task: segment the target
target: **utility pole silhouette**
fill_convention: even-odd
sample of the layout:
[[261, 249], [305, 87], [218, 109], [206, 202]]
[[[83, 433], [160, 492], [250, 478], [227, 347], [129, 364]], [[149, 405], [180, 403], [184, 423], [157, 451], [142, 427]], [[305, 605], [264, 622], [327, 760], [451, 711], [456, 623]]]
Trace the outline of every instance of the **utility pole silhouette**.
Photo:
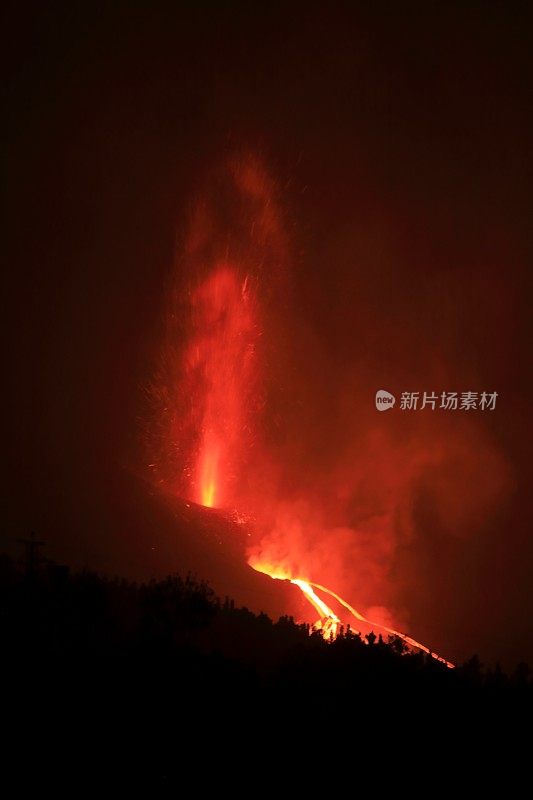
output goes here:
[[32, 577], [40, 560], [39, 551], [38, 553], [39, 548], [44, 546], [47, 542], [35, 539], [35, 532], [30, 532], [30, 538], [24, 539], [17, 539], [17, 542], [25, 546], [25, 567], [27, 577]]

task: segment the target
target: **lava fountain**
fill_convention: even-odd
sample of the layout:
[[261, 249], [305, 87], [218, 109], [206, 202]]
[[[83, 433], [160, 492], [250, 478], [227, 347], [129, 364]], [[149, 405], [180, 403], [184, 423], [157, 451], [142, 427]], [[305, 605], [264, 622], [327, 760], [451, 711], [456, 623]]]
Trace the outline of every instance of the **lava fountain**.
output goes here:
[[192, 500], [207, 507], [226, 506], [230, 498], [230, 486], [235, 478], [241, 456], [247, 423], [248, 398], [254, 379], [256, 339], [259, 328], [255, 316], [255, 301], [248, 277], [240, 277], [237, 270], [230, 263], [219, 263], [191, 295], [193, 334], [185, 356], [185, 378], [197, 387], [195, 394], [199, 419], [199, 435], [194, 467], [191, 479]]

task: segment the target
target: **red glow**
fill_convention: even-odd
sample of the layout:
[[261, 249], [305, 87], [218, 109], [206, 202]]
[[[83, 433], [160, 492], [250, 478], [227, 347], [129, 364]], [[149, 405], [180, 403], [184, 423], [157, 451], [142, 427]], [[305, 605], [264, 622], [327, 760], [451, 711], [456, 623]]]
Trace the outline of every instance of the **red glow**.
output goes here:
[[[344, 415], [350, 421], [326, 464], [321, 453], [308, 462], [305, 439], [313, 434], [306, 424], [305, 409], [314, 402], [305, 385], [281, 367], [285, 343], [276, 340], [276, 305], [281, 305], [280, 278], [288, 269], [287, 247], [274, 185], [256, 159], [233, 160], [194, 209], [180, 271], [188, 280], [175, 291], [164, 358], [165, 376], [153, 390], [160, 409], [157, 431], [158, 455], [153, 460], [159, 480], [203, 506], [227, 509], [240, 519], [254, 519], [248, 552], [250, 565], [274, 578], [289, 580], [301, 590], [314, 614], [303, 618], [328, 638], [349, 620], [403, 639], [407, 645], [431, 653], [429, 648], [398, 630], [403, 614], [395, 609], [390, 569], [399, 541], [408, 542], [412, 532], [413, 492], [422, 478], [430, 475], [434, 501], [443, 521], [457, 528], [485, 511], [504, 484], [504, 469], [496, 453], [468, 419], [454, 420], [455, 434], [450, 436], [449, 417], [428, 436], [423, 424], [433, 424], [433, 417], [417, 418], [417, 432], [384, 427], [370, 407], [358, 418], [342, 408], [343, 395], [356, 396], [359, 375], [343, 377], [346, 383], [339, 386], [331, 416]], [[489, 465], [492, 479], [479, 488], [472, 480], [480, 464]], [[269, 402], [269, 381], [284, 402], [273, 410]], [[314, 361], [313, 341], [306, 351]]]

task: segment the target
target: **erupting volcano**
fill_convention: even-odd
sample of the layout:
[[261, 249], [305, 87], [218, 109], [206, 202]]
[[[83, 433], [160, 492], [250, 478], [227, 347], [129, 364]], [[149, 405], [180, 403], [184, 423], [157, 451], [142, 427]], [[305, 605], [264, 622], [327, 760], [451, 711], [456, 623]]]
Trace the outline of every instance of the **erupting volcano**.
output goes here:
[[[199, 505], [227, 512], [242, 525], [243, 535], [249, 537], [248, 564], [275, 579], [289, 581], [300, 590], [314, 616], [305, 619], [326, 638], [335, 638], [341, 626], [354, 624], [358, 632], [380, 631], [404, 640], [408, 646], [423, 650], [451, 667], [451, 663], [432, 653], [430, 649], [382, 621], [375, 621], [355, 609], [335, 591], [324, 586], [334, 571], [320, 568], [320, 555], [307, 533], [305, 515], [298, 515], [297, 525], [271, 522], [274, 517], [284, 518], [280, 510], [290, 503], [269, 473], [275, 472], [276, 448], [270, 447], [264, 421], [270, 414], [267, 372], [276, 356], [273, 344], [264, 340], [274, 324], [271, 313], [279, 299], [281, 279], [289, 263], [276, 186], [256, 159], [249, 156], [231, 161], [213, 181], [210, 191], [195, 206], [180, 261], [180, 277], [171, 295], [168, 326], [161, 371], [152, 389], [156, 404], [157, 453], [152, 464], [160, 483]], [[336, 556], [341, 562], [347, 537], [356, 533], [338, 528]], [[305, 502], [313, 510], [311, 496]]]

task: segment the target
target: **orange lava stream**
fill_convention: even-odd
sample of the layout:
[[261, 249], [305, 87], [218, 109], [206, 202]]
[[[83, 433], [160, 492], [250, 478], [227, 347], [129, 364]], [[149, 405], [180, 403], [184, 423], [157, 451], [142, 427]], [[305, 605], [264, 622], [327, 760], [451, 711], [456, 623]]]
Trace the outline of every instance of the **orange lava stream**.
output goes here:
[[354, 618], [374, 628], [378, 628], [393, 636], [399, 637], [411, 647], [423, 651], [452, 670], [456, 665], [433, 652], [426, 646], [409, 636], [380, 623], [371, 621], [333, 591], [317, 583], [291, 578], [283, 571], [271, 571], [267, 566], [257, 563], [251, 563], [252, 567], [258, 571], [268, 575], [276, 580], [287, 580], [299, 587], [304, 595], [321, 617], [313, 626], [313, 630], [320, 630], [325, 639], [336, 638], [341, 621], [333, 611], [317, 594], [315, 589], [328, 594], [351, 613]]
[[328, 606], [321, 600], [308, 582], [298, 579], [294, 579], [290, 581], [299, 587], [320, 616], [320, 620], [313, 626], [315, 630], [321, 630], [324, 637], [328, 639], [337, 635], [340, 620]]
[[[348, 610], [357, 620], [362, 621], [371, 626], [379, 628], [385, 631], [389, 634], [400, 638], [409, 645], [426, 653], [438, 661], [445, 664], [449, 668], [454, 668], [455, 665], [432, 651], [426, 646], [409, 636], [382, 624], [371, 621], [359, 612], [334, 592], [319, 584], [311, 583], [309, 585], [330, 595]], [[298, 581], [291, 582], [298, 584]]]

